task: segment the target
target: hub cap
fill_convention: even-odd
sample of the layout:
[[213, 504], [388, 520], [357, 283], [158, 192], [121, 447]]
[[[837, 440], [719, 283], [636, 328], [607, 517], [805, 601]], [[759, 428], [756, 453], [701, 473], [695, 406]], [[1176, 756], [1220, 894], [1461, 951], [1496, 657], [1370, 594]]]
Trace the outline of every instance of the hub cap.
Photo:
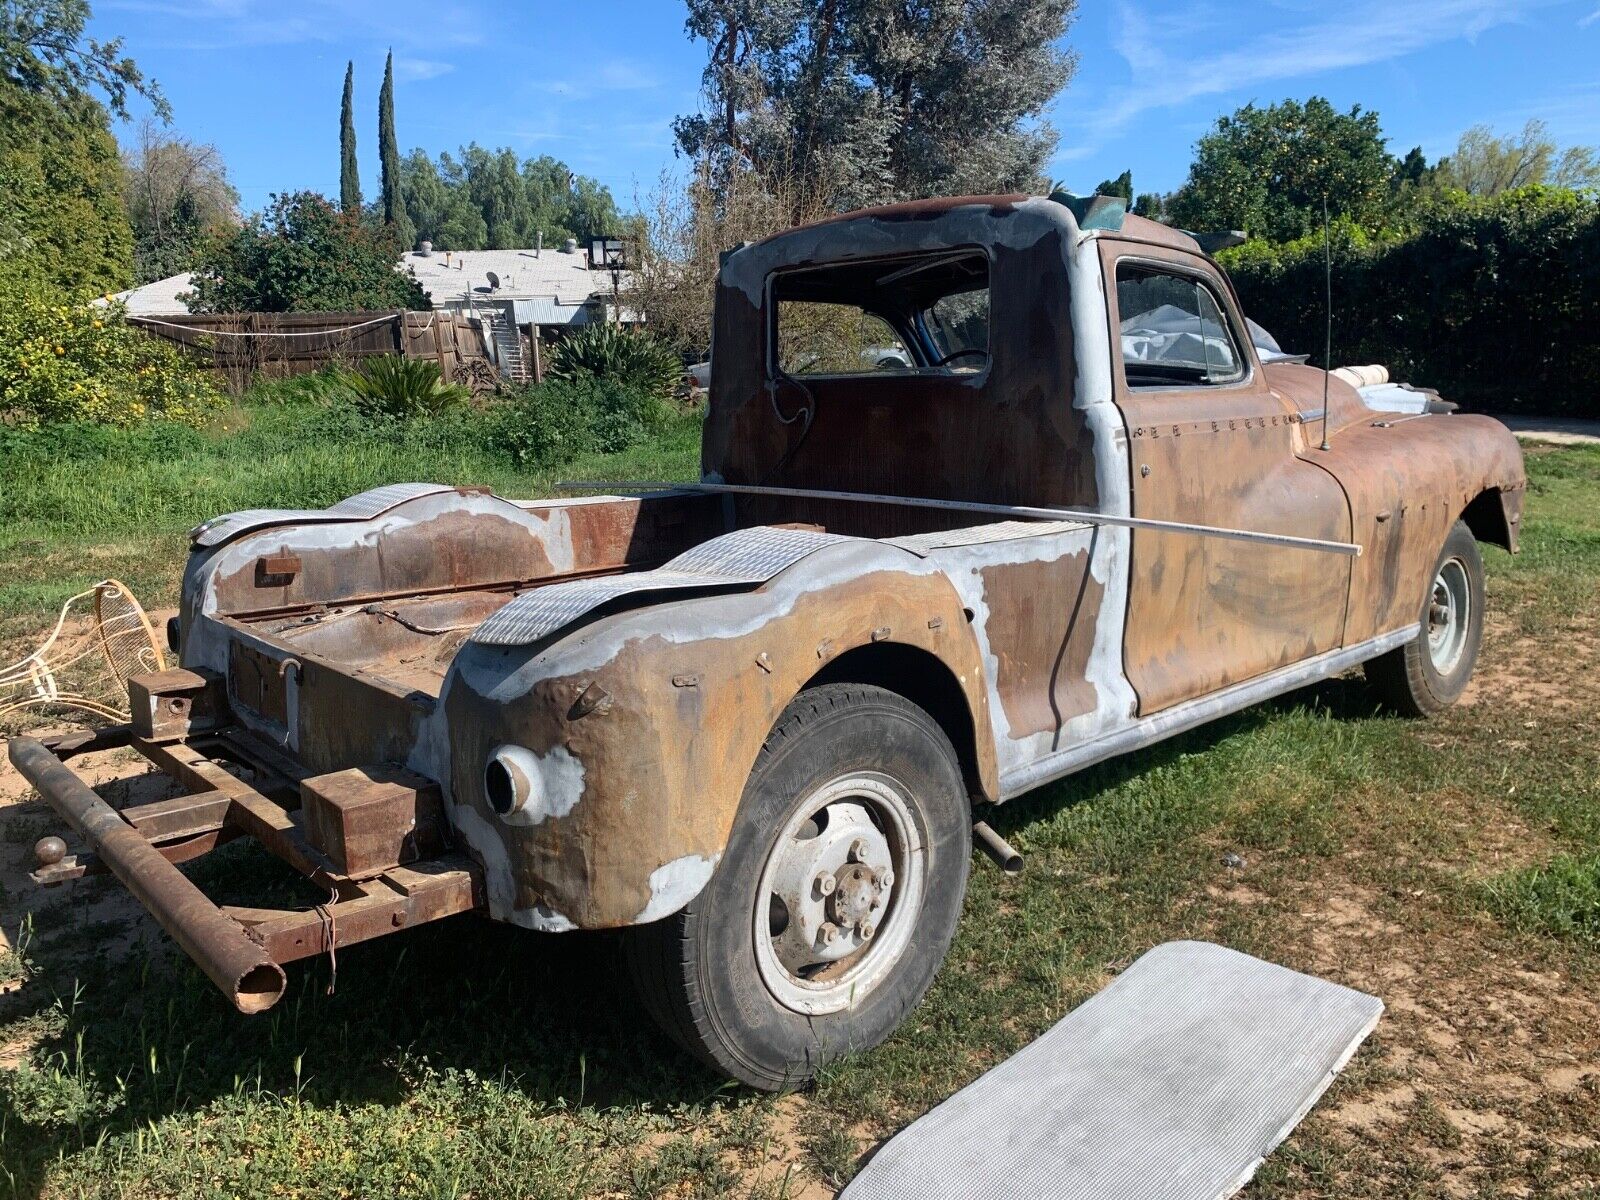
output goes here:
[[1449, 676], [1460, 663], [1466, 645], [1470, 616], [1471, 595], [1466, 567], [1460, 559], [1451, 558], [1442, 565], [1432, 586], [1427, 615], [1429, 654], [1434, 669], [1442, 676]]
[[835, 1012], [859, 1001], [886, 976], [908, 946], [925, 883], [926, 851], [909, 802], [900, 783], [880, 773], [864, 772], [833, 779], [806, 797], [776, 840], [764, 868], [753, 915], [757, 963], [761, 980], [776, 1000], [793, 1011], [811, 1015]]

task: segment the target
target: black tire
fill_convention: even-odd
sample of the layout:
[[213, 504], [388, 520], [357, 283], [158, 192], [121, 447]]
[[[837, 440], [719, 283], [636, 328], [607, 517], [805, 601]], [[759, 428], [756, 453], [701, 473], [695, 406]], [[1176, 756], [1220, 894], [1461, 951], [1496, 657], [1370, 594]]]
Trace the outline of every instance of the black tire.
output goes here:
[[[886, 1039], [925, 994], [946, 954], [960, 916], [970, 863], [971, 819], [959, 761], [948, 739], [927, 713], [897, 694], [870, 685], [829, 684], [803, 692], [783, 713], [764, 744], [746, 786], [728, 844], [708, 885], [684, 910], [662, 921], [630, 931], [627, 952], [631, 975], [648, 1009], [667, 1033], [713, 1070], [760, 1089], [776, 1091], [800, 1085], [831, 1059], [871, 1047]], [[758, 960], [756, 903], [785, 832], [832, 782], [864, 774], [893, 781], [907, 801], [925, 856], [914, 904], [905, 879], [884, 903], [881, 939], [860, 945], [860, 956], [882, 949], [875, 982], [838, 1012], [802, 1013], [781, 1002]]]
[[[1364, 664], [1367, 679], [1384, 704], [1399, 714], [1414, 717], [1430, 717], [1457, 701], [1467, 686], [1481, 646], [1484, 610], [1484, 573], [1480, 549], [1467, 524], [1458, 520], [1448, 535], [1428, 579], [1420, 613], [1421, 629], [1416, 639]], [[1464, 587], [1467, 611], [1459, 629], [1460, 643], [1441, 668], [1436, 661], [1432, 636], [1443, 627], [1433, 616], [1436, 611], [1436, 590], [1445, 576], [1448, 563]]]

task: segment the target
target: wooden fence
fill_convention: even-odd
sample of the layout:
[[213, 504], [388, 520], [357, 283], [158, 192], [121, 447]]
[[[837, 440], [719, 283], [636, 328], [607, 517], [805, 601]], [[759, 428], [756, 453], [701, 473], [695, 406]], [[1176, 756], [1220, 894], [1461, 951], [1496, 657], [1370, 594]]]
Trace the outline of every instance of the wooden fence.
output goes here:
[[389, 312], [329, 312], [198, 314], [128, 317], [129, 322], [160, 338], [186, 348], [232, 392], [243, 392], [256, 377], [278, 378], [312, 372], [328, 364], [352, 364], [367, 356], [394, 355], [437, 360], [443, 377], [478, 388], [493, 386], [499, 373], [484, 351], [481, 335], [469, 319], [452, 313], [397, 311]]

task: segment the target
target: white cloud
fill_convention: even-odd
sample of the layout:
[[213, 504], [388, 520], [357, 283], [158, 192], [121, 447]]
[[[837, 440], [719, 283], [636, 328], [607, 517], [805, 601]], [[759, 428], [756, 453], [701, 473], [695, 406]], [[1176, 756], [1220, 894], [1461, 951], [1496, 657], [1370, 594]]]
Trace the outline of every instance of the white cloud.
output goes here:
[[1114, 46], [1130, 66], [1130, 83], [1110, 91], [1103, 107], [1076, 126], [1091, 133], [1080, 146], [1066, 146], [1058, 157], [1066, 159], [1120, 133], [1136, 118], [1145, 113], [1259, 85], [1394, 60], [1431, 46], [1459, 39], [1473, 40], [1491, 28], [1517, 22], [1552, 0], [1432, 0], [1427, 4], [1395, 4], [1390, 0], [1359, 0], [1337, 9], [1337, 14], [1251, 34], [1232, 11], [1195, 3], [1168, 13], [1149, 12], [1126, 0], [1118, 6]]
[[396, 77], [400, 80], [408, 82], [429, 80], [453, 71], [456, 64], [437, 60], [405, 57], [396, 57], [394, 64]]
[[1579, 20], [1578, 24], [1580, 28], [1586, 28], [1600, 21], [1600, 8], [1597, 9]]
[[587, 77], [580, 79], [553, 78], [533, 80], [531, 86], [536, 90], [572, 100], [587, 99], [599, 92], [637, 91], [654, 89], [659, 86], [658, 77], [646, 68], [627, 60], [611, 60], [601, 64]]

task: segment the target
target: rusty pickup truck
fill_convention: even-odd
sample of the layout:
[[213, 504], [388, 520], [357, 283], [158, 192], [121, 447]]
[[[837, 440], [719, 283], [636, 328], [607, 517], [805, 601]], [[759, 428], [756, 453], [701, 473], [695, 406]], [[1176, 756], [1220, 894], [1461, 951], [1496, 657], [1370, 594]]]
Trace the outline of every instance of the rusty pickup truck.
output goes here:
[[[1477, 655], [1485, 617], [1481, 542], [1515, 551], [1526, 480], [1517, 444], [1502, 426], [1367, 369], [1326, 373], [1282, 351], [1244, 316], [1228, 278], [1193, 236], [1125, 213], [1120, 201], [1062, 195], [966, 197], [874, 208], [794, 229], [726, 254], [717, 287], [701, 483], [531, 503], [435, 483], [386, 485], [323, 510], [234, 512], [195, 528], [173, 640], [181, 667], [132, 679], [129, 725], [12, 742], [9, 756], [87, 845], [39, 865], [45, 882], [109, 869], [245, 1013], [268, 1009], [285, 991], [283, 964], [463, 911], [548, 933], [623, 928], [631, 974], [663, 1028], [716, 1070], [761, 1088], [783, 1088], [888, 1035], [925, 993], [953, 937], [967, 881], [976, 813], [1096, 762], [1359, 665], [1395, 710], [1426, 716], [1460, 697]], [[302, 911], [218, 906], [177, 865], [238, 836], [252, 837], [325, 890], [326, 901]], [[182, 796], [116, 811], [66, 765], [75, 753], [130, 744], [183, 785]]]

